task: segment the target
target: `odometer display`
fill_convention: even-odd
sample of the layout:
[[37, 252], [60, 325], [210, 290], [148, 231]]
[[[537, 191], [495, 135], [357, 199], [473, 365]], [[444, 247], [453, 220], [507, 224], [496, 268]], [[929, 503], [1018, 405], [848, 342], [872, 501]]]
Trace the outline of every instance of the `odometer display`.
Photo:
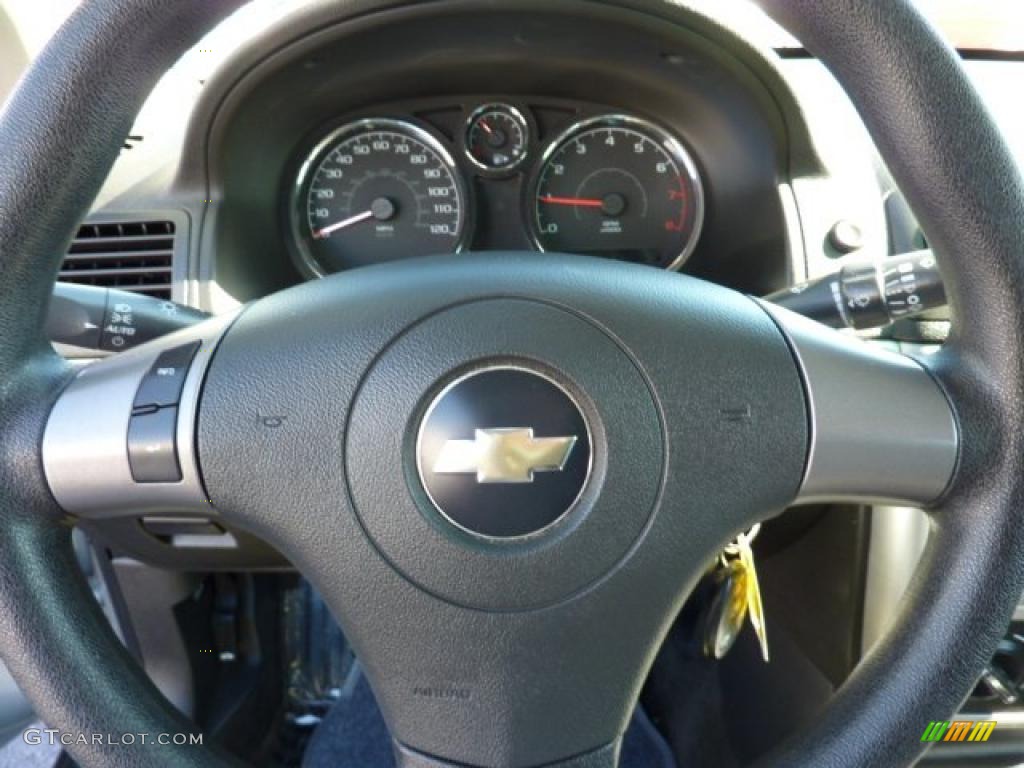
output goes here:
[[668, 268], [678, 268], [694, 249], [701, 228], [703, 213], [702, 189], [694, 162], [679, 142], [660, 129], [642, 120], [621, 116], [597, 117], [572, 128], [556, 141], [546, 155], [533, 187], [531, 228], [538, 246], [545, 251], [561, 251], [621, 259]]
[[395, 120], [377, 119], [354, 122], [333, 132], [314, 149], [299, 172], [292, 215], [302, 270], [318, 276], [350, 268], [422, 255], [455, 252], [462, 248], [466, 216], [465, 191], [449, 153], [428, 133], [412, 124]]

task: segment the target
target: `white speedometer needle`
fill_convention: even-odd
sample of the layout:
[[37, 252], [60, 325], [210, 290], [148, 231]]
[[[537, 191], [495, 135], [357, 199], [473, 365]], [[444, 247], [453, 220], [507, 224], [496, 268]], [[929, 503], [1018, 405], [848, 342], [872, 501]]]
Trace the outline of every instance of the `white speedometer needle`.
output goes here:
[[318, 229], [313, 232], [313, 237], [317, 239], [322, 239], [327, 237], [334, 232], [341, 230], [374, 217], [374, 211], [371, 209], [352, 216], [322, 228]]
[[332, 233], [346, 228], [374, 217], [379, 221], [387, 221], [393, 218], [398, 210], [396, 204], [386, 197], [379, 197], [374, 199], [369, 209], [340, 221], [312, 232], [314, 239], [322, 239], [328, 237]]

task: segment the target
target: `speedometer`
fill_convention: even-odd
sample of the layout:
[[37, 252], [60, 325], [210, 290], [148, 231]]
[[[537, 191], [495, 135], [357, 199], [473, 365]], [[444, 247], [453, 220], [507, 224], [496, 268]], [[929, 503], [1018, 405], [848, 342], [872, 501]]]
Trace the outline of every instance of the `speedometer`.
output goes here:
[[313, 150], [300, 169], [292, 205], [292, 225], [302, 271], [313, 276], [420, 255], [456, 252], [462, 248], [466, 227], [466, 193], [450, 154], [426, 131], [408, 122], [386, 119], [353, 121], [330, 134]]
[[701, 230], [704, 204], [701, 182], [692, 158], [676, 139], [647, 121], [619, 115], [599, 117], [574, 126], [553, 143], [544, 158], [532, 188], [531, 227], [536, 244], [544, 251], [562, 251], [627, 260], [673, 269], [678, 268], [693, 251]]

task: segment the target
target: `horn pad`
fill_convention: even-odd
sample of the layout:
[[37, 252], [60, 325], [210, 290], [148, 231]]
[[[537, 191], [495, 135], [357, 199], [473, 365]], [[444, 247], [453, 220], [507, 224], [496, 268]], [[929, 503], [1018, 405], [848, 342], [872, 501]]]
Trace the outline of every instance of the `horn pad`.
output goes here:
[[664, 470], [664, 429], [648, 383], [626, 351], [600, 328], [576, 314], [541, 301], [490, 298], [442, 310], [406, 330], [380, 356], [363, 381], [351, 413], [345, 452], [349, 487], [358, 516], [380, 553], [406, 578], [433, 595], [462, 606], [501, 611], [536, 609], [562, 601], [603, 577], [624, 559], [642, 533], [658, 501]]

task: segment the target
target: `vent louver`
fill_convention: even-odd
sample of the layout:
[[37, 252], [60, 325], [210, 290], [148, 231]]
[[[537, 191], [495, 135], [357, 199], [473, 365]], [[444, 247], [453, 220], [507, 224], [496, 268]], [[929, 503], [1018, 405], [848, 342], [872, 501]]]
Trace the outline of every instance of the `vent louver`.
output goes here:
[[64, 282], [117, 288], [165, 299], [171, 299], [172, 268], [175, 226], [171, 221], [136, 221], [131, 222], [93, 223], [81, 226], [70, 247], [59, 273], [59, 280]]

